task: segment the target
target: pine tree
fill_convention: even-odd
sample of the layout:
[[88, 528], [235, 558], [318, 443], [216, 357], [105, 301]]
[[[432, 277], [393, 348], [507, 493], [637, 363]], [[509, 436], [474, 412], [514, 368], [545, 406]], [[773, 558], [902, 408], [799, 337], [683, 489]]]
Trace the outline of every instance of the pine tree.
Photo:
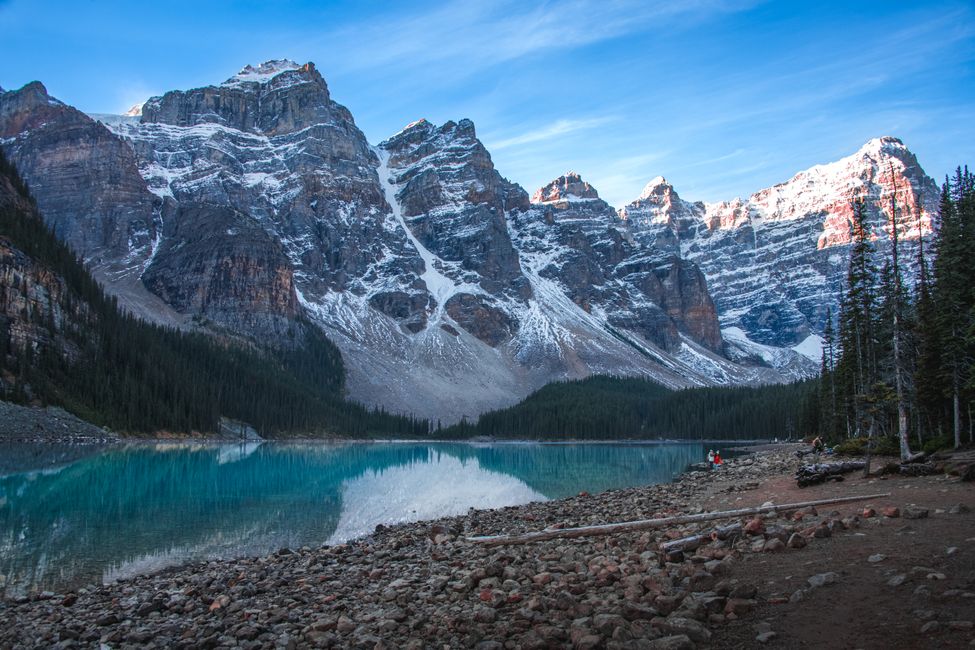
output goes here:
[[826, 314], [826, 322], [824, 327], [820, 390], [820, 409], [822, 426], [821, 433], [828, 439], [836, 439], [840, 434], [838, 423], [838, 408], [836, 384], [836, 367], [837, 354], [832, 312], [828, 306]]
[[972, 368], [972, 346], [969, 334], [974, 308], [972, 280], [975, 266], [975, 178], [968, 170], [959, 168], [953, 181], [946, 179], [941, 196], [941, 224], [936, 242], [937, 252], [934, 268], [934, 307], [940, 351], [940, 379], [950, 403], [950, 419], [954, 444], [957, 448], [961, 443], [962, 415], [962, 401], [971, 396], [968, 386]]
[[908, 460], [911, 456], [908, 426], [908, 408], [905, 387], [905, 360], [902, 353], [903, 343], [904, 298], [900, 270], [896, 193], [897, 187], [893, 168], [891, 163], [890, 172], [892, 187], [890, 204], [891, 236], [891, 252], [890, 283], [885, 296], [891, 319], [892, 358], [895, 384], [897, 408], [898, 434], [901, 460]]
[[876, 270], [873, 263], [873, 247], [864, 225], [865, 203], [861, 197], [855, 197], [852, 203], [851, 231], [852, 241], [847, 277], [847, 290], [841, 302], [839, 335], [841, 354], [836, 366], [836, 379], [838, 391], [846, 398], [844, 406], [847, 423], [847, 434], [855, 437], [863, 434], [865, 426], [868, 437], [872, 437], [875, 425], [869, 403], [870, 393], [876, 380], [876, 345], [874, 329], [874, 321], [876, 309]]

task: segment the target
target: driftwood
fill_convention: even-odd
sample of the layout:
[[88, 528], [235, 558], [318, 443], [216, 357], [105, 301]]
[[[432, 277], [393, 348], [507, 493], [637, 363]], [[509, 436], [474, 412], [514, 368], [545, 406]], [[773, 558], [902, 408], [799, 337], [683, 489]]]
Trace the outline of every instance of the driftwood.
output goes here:
[[783, 511], [789, 511], [807, 507], [876, 499], [890, 496], [890, 493], [843, 497], [787, 504], [763, 506], [725, 511], [712, 512], [690, 515], [681, 515], [662, 518], [561, 529], [549, 529], [510, 536], [506, 535], [469, 537], [467, 541], [490, 546], [523, 544], [554, 539], [587, 537], [608, 535], [660, 528], [687, 523], [693, 523]]
[[915, 476], [925, 476], [939, 474], [938, 470], [934, 464], [929, 462], [925, 463], [907, 462], [899, 464], [898, 472], [900, 475]]
[[659, 547], [664, 554], [669, 556], [675, 553], [694, 550], [706, 543], [716, 540], [723, 540], [733, 536], [740, 536], [742, 532], [742, 527], [741, 523], [736, 523], [725, 526], [719, 527], [701, 533], [670, 541], [661, 543]]
[[865, 461], [849, 461], [845, 462], [813, 464], [801, 466], [796, 473], [796, 479], [799, 487], [805, 487], [831, 480], [843, 480], [842, 474], [851, 472], [862, 469], [866, 466]]

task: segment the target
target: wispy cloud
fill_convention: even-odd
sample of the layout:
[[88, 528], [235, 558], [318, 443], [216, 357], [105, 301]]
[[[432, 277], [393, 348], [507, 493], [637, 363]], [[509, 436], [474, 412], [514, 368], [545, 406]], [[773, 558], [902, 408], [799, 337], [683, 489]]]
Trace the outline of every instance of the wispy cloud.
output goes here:
[[398, 14], [336, 29], [315, 40], [314, 44], [343, 52], [343, 58], [335, 63], [351, 70], [382, 69], [398, 70], [433, 65], [444, 66], [455, 72], [460, 68], [467, 73], [546, 51], [571, 49], [649, 29], [657, 29], [678, 21], [686, 25], [721, 14], [751, 8], [763, 0], [685, 0], [681, 2], [666, 0], [564, 0], [560, 2], [528, 3], [511, 0], [500, 2], [465, 2], [456, 0], [422, 14]]
[[544, 141], [560, 136], [597, 127], [613, 121], [615, 117], [598, 117], [594, 118], [572, 119], [559, 119], [550, 124], [533, 129], [515, 136], [493, 140], [488, 137], [484, 138], [486, 145], [492, 150], [500, 150], [515, 146]]

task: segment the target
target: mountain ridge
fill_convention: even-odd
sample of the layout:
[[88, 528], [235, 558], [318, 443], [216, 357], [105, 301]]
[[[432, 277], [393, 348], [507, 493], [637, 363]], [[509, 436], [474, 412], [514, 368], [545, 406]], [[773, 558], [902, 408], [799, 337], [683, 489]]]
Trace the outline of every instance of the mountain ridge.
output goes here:
[[[184, 327], [209, 327], [301, 346], [301, 319], [305, 316], [337, 343], [348, 363], [350, 395], [366, 403], [451, 421], [512, 403], [546, 382], [603, 373], [643, 375], [671, 387], [780, 381], [814, 373], [817, 364], [793, 350], [814, 339], [819, 322], [808, 290], [779, 298], [795, 324], [757, 326], [761, 313], [742, 318], [756, 304], [730, 301], [725, 269], [738, 269], [754, 252], [733, 244], [746, 228], [756, 229], [748, 207], [726, 205], [730, 243], [709, 232], [707, 206], [682, 200], [672, 188], [646, 187], [642, 197], [619, 211], [599, 199], [597, 190], [570, 171], [533, 195], [499, 174], [469, 119], [438, 125], [419, 119], [376, 146], [368, 143], [346, 107], [336, 104], [315, 65], [280, 61], [246, 68], [223, 84], [167, 93], [144, 103], [141, 117], [101, 116], [82, 127], [115, 136], [107, 150], [127, 148], [135, 159], [144, 204], [129, 208], [145, 226], [144, 247], [113, 255], [82, 249], [112, 270], [98, 277], [132, 310], [156, 321], [167, 319]], [[0, 144], [27, 168], [30, 183], [57, 180], [64, 169], [37, 166], [51, 152], [70, 148], [61, 113], [55, 113], [46, 141], [6, 116], [23, 90], [0, 94]], [[805, 266], [821, 264], [804, 249], [815, 215], [797, 214], [804, 229], [794, 243]], [[71, 214], [71, 200], [41, 193], [38, 199], [56, 220]], [[732, 254], [718, 264], [708, 261], [714, 239]], [[752, 289], [742, 294], [755, 302], [763, 297]], [[839, 262], [827, 269], [835, 285]]]

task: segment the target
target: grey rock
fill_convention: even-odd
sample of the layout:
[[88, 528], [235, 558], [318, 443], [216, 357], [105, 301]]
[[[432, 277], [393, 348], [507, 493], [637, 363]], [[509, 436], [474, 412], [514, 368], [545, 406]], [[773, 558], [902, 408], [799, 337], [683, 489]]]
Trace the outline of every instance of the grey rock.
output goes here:
[[840, 575], [834, 572], [826, 572], [828, 573], [819, 574], [812, 576], [807, 579], [807, 582], [811, 588], [818, 588], [830, 584], [832, 584], [839, 581]]

